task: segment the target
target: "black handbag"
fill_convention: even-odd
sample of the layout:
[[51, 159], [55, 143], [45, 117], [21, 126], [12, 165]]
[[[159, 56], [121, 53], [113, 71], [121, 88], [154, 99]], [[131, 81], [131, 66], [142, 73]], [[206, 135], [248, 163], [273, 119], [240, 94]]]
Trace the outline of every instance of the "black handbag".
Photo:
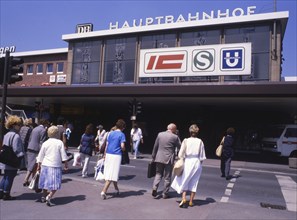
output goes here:
[[150, 178], [155, 176], [156, 174], [156, 162], [151, 161], [151, 162], [148, 163], [147, 178]]
[[121, 165], [128, 164], [130, 163], [130, 159], [128, 153], [128, 151], [126, 150], [124, 151], [122, 151], [122, 156]]
[[19, 168], [20, 166], [21, 158], [18, 158], [13, 150], [12, 145], [12, 144], [15, 134], [14, 135], [9, 143], [9, 146], [5, 145], [3, 145], [1, 150], [0, 153], [0, 162], [4, 164], [8, 165], [15, 168]]

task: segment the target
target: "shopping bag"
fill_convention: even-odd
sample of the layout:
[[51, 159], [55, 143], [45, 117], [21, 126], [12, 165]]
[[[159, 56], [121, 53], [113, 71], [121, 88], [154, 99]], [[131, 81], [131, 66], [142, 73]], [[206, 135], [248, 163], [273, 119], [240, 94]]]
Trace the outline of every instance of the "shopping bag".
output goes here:
[[104, 173], [100, 170], [97, 175], [96, 180], [97, 181], [101, 182], [105, 182], [105, 180]]
[[156, 163], [152, 161], [148, 163], [147, 178], [150, 178], [155, 176], [156, 174]]
[[99, 160], [98, 161], [95, 167], [94, 166], [95, 170], [94, 180], [103, 182], [105, 181], [104, 174], [104, 160], [103, 158]]
[[74, 158], [72, 166], [82, 166], [82, 161], [81, 160], [80, 153], [76, 152], [74, 154]]
[[36, 193], [38, 193], [42, 191], [43, 190], [39, 189], [38, 184], [39, 184], [39, 180], [40, 174], [38, 170], [33, 177], [28, 187], [30, 189], [35, 190]]

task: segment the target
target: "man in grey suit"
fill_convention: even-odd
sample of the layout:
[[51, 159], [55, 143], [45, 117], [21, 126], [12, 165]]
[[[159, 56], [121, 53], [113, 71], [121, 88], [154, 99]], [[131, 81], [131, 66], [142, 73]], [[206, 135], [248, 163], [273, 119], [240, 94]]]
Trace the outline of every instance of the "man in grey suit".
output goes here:
[[160, 132], [156, 138], [152, 154], [153, 161], [156, 162], [156, 173], [155, 178], [153, 184], [152, 196], [157, 198], [157, 192], [159, 184], [164, 176], [164, 187], [162, 195], [164, 199], [168, 198], [168, 193], [170, 188], [172, 171], [175, 158], [175, 149], [177, 148], [179, 149], [181, 145], [181, 142], [179, 138], [176, 134], [177, 128], [174, 123], [170, 123], [167, 127], [167, 131]]
[[27, 153], [28, 163], [26, 176], [24, 180], [23, 186], [28, 186], [29, 184], [29, 178], [34, 175], [37, 167], [36, 164], [36, 158], [43, 143], [47, 138], [47, 130], [46, 130], [49, 124], [49, 122], [48, 121], [44, 119], [40, 119], [39, 121], [39, 125], [34, 128], [31, 133], [30, 136], [28, 144]]

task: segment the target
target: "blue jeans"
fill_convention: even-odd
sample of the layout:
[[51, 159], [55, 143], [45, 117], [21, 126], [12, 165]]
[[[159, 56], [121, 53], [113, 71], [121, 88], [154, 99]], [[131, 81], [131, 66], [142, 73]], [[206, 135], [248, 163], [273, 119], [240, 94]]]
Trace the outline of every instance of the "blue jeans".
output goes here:
[[140, 140], [135, 140], [137, 141], [133, 141], [133, 147], [134, 153], [134, 157], [137, 158], [139, 145], [140, 144]]
[[5, 193], [10, 193], [13, 183], [14, 179], [17, 174], [17, 170], [4, 170], [4, 175], [0, 183], [0, 191], [3, 191]]

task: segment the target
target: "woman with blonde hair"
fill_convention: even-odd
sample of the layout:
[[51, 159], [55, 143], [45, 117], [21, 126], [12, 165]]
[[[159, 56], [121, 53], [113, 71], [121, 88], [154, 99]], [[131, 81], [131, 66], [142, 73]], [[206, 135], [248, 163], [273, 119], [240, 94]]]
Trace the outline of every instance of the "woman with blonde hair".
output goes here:
[[[19, 134], [20, 129], [22, 125], [22, 120], [18, 116], [12, 115], [13, 116], [9, 116], [5, 124], [5, 127], [10, 130], [5, 134], [5, 135], [3, 139], [3, 145], [10, 146], [13, 150], [16, 155], [16, 156], [20, 158], [24, 156], [22, 140]], [[18, 168], [14, 167], [4, 164], [4, 174], [2, 179], [0, 183], [0, 199], [7, 200], [11, 200], [15, 198], [10, 195], [10, 193], [14, 179], [17, 174], [17, 172]]]
[[62, 176], [62, 162], [66, 162], [68, 158], [65, 150], [63, 141], [60, 140], [59, 134], [59, 130], [57, 126], [49, 127], [47, 132], [48, 136], [48, 140], [45, 141], [42, 145], [39, 153], [36, 159], [38, 164], [37, 171], [40, 171], [39, 188], [43, 190], [43, 194], [41, 198], [41, 202], [46, 202], [47, 205], [50, 206], [54, 205], [51, 200], [56, 191], [61, 188]]
[[197, 137], [199, 130], [198, 126], [196, 124], [192, 124], [189, 129], [190, 137], [183, 140], [178, 156], [180, 158], [184, 158], [184, 167], [182, 175], [175, 177], [171, 185], [171, 187], [177, 191], [177, 193], [182, 194], [182, 200], [178, 206], [182, 208], [187, 208], [187, 204], [186, 195], [187, 191], [190, 191], [190, 196], [189, 205], [190, 207], [195, 206], [193, 202], [202, 170], [202, 162], [206, 159], [204, 145], [203, 141]]

